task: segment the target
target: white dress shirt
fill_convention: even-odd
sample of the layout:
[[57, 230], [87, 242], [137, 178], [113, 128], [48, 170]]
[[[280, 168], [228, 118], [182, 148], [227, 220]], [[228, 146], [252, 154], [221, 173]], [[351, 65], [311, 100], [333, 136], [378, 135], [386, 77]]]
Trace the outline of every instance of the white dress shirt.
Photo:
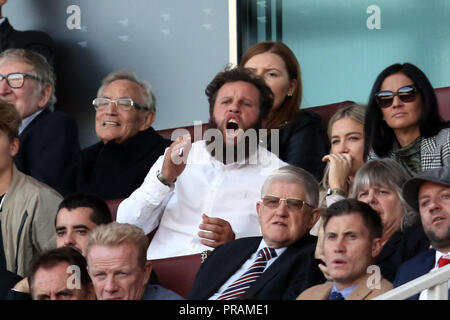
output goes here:
[[[449, 255], [450, 253], [450, 252], [446, 253], [441, 252], [436, 250], [435, 257], [435, 263], [434, 267], [428, 272], [431, 272], [438, 269], [438, 262], [441, 257], [445, 255]], [[429, 289], [421, 291], [421, 292], [419, 296], [419, 300], [427, 300], [428, 294], [428, 290]], [[450, 279], [448, 282], [448, 286], [450, 289]]]
[[258, 148], [258, 154], [253, 154], [249, 159], [250, 164], [244, 164], [234, 163], [226, 165], [212, 157], [206, 148], [206, 143], [203, 139], [192, 144], [184, 171], [177, 178], [173, 190], [159, 181], [156, 175], [162, 167], [164, 155], [157, 160], [150, 170], [141, 186], [119, 205], [117, 216], [117, 222], [129, 223], [139, 226], [146, 234], [158, 227], [147, 252], [147, 259], [154, 259], [198, 253], [214, 249], [200, 243], [200, 239], [197, 234], [200, 230], [199, 225], [202, 221], [202, 214], [212, 217], [219, 217], [229, 222], [237, 238], [261, 235], [256, 208], [256, 203], [261, 197], [261, 188], [268, 174], [274, 170], [287, 164], [272, 153], [261, 147]]
[[[240, 268], [236, 271], [234, 275], [229, 278], [219, 289], [213, 296], [212, 296], [207, 300], [216, 300], [229, 286], [250, 268], [256, 259], [258, 252], [262, 249], [268, 246], [263, 238], [258, 248]], [[276, 251], [277, 255], [269, 260], [267, 262], [264, 272], [268, 269], [273, 262], [288, 248], [284, 247], [285, 248], [273, 249]]]

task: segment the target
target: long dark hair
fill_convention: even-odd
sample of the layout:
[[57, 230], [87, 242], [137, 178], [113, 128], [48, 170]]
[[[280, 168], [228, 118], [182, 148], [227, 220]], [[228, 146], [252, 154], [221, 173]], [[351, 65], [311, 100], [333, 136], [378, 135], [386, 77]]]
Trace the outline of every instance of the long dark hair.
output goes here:
[[389, 76], [396, 73], [401, 72], [412, 80], [422, 98], [422, 111], [419, 120], [419, 128], [421, 137], [430, 137], [435, 135], [442, 129], [448, 126], [443, 120], [440, 115], [436, 95], [432, 86], [426, 75], [417, 67], [410, 63], [401, 64], [397, 63], [390, 66], [383, 70], [376, 79], [371, 91], [368, 104], [364, 129], [365, 135], [364, 158], [367, 159], [368, 154], [371, 149], [380, 157], [386, 157], [392, 148], [395, 138], [395, 134], [392, 128], [389, 127], [383, 119], [381, 110], [375, 98], [375, 93], [379, 91], [382, 83]]

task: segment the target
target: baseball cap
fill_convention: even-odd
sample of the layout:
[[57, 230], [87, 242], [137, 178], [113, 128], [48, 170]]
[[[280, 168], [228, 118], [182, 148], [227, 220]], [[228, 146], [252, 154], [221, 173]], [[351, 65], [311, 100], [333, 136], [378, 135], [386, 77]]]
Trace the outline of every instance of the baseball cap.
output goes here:
[[446, 186], [450, 187], [450, 166], [446, 166], [444, 167], [427, 170], [408, 180], [406, 182], [403, 187], [402, 193], [405, 200], [412, 208], [419, 212], [418, 197], [419, 190], [421, 186], [424, 182], [432, 182]]

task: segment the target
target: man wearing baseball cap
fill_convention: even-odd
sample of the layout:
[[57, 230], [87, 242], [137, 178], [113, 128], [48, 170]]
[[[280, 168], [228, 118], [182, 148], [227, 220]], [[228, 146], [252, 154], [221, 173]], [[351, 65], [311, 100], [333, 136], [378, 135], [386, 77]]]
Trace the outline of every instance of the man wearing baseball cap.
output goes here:
[[[424, 230], [430, 241], [432, 248], [422, 253], [402, 264], [397, 272], [393, 287], [397, 287], [429, 272], [442, 267], [450, 263], [450, 166], [424, 171], [415, 177], [408, 180], [403, 187], [403, 197], [410, 206], [420, 213], [422, 223]], [[411, 297], [410, 299], [427, 299], [428, 290], [421, 291], [421, 293]]]

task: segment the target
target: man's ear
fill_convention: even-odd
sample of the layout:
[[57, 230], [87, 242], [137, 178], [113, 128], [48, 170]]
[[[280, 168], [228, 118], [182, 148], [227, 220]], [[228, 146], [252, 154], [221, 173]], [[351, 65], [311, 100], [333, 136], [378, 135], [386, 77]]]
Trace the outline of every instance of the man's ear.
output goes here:
[[147, 260], [144, 266], [144, 276], [145, 284], [147, 284], [150, 278], [150, 275], [152, 271], [152, 266], [151, 261], [149, 261]]
[[372, 258], [375, 258], [380, 253], [382, 249], [381, 238], [374, 238], [372, 241], [372, 253], [371, 251]]
[[139, 131], [144, 131], [146, 130], [152, 125], [156, 118], [156, 113], [154, 112], [147, 112], [143, 115], [142, 116], [142, 123], [140, 127], [139, 126]]
[[260, 216], [261, 205], [262, 205], [260, 201], [257, 201], [256, 204], [256, 209], [258, 216], [259, 218]]
[[45, 84], [43, 89], [41, 91], [41, 97], [38, 103], [38, 105], [39, 109], [43, 109], [45, 107], [49, 100], [51, 96], [53, 90], [50, 84], [46, 83], [48, 84]]
[[316, 223], [320, 217], [320, 209], [316, 208], [314, 209], [312, 209], [310, 222], [308, 226], [308, 229], [311, 229]]

